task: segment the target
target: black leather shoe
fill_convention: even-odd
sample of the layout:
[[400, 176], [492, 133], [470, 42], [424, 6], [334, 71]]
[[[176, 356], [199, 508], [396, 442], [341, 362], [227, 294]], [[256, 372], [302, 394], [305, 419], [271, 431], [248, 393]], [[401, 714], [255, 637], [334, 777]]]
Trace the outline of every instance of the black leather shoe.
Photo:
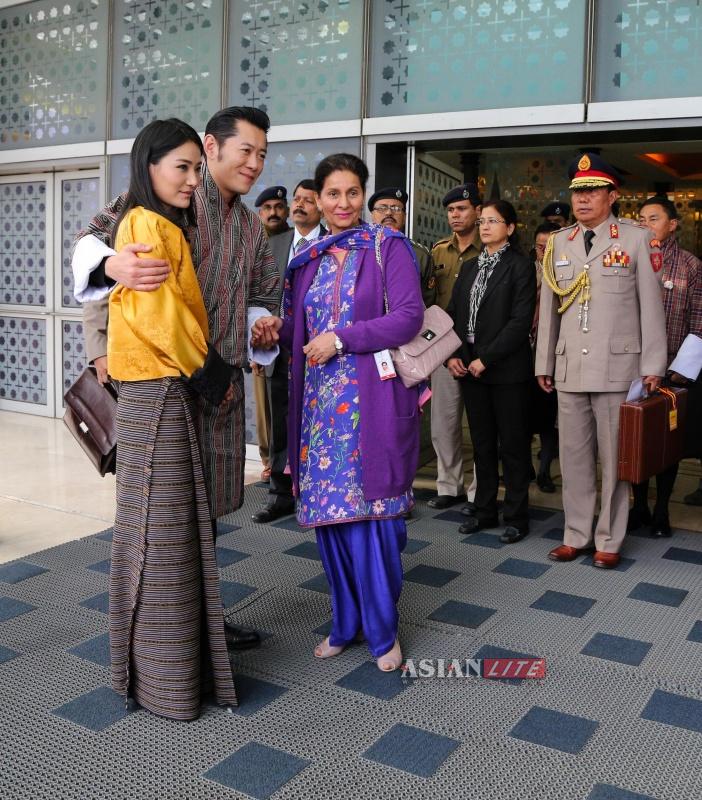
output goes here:
[[459, 510], [461, 514], [467, 517], [474, 516], [476, 509], [475, 503], [470, 501]]
[[520, 530], [513, 526], [507, 526], [501, 536], [499, 537], [501, 542], [511, 544], [518, 542], [525, 538], [528, 534], [530, 530]]
[[627, 531], [633, 531], [652, 523], [652, 519], [650, 511], [648, 507], [642, 508], [638, 508], [634, 505], [629, 511], [627, 523]]
[[465, 493], [456, 496], [446, 495], [438, 495], [427, 502], [428, 506], [434, 509], [442, 510], [462, 502], [465, 502], [467, 498]]
[[658, 520], [654, 519], [649, 530], [650, 536], [654, 538], [669, 538], [672, 536], [672, 532], [669, 520], [666, 518]]
[[224, 627], [225, 629], [225, 638], [227, 646], [236, 650], [243, 650], [252, 648], [258, 646], [261, 640], [258, 632], [249, 628], [234, 625], [225, 621]]
[[459, 526], [459, 533], [465, 535], [469, 535], [480, 531], [486, 529], [498, 527], [500, 521], [496, 518], [488, 520], [481, 520], [475, 516], [467, 517], [467, 520]]
[[536, 479], [537, 486], [542, 492], [547, 493], [554, 493], [556, 490], [555, 484], [550, 476], [545, 474], [539, 474]]
[[261, 510], [252, 515], [252, 521], [259, 523], [268, 523], [285, 516], [292, 514], [295, 510], [295, 502], [291, 499], [282, 499], [278, 498]]

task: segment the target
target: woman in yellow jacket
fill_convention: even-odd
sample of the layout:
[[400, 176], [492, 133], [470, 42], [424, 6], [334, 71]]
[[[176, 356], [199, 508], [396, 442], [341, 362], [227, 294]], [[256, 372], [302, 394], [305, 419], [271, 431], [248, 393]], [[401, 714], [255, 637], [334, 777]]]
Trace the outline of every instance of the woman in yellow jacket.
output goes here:
[[231, 369], [208, 343], [208, 322], [187, 239], [188, 228], [194, 226], [193, 194], [199, 181], [203, 146], [196, 132], [186, 123], [174, 119], [152, 122], [138, 134], [132, 150], [130, 184], [116, 229], [114, 247], [118, 251], [130, 242], [151, 245], [148, 257], [167, 259], [172, 271], [157, 290], [145, 293], [117, 285], [109, 296], [108, 365], [111, 377], [120, 382], [117, 424], [117, 505], [110, 574], [110, 632], [112, 684], [115, 691], [155, 713], [174, 719], [194, 719], [199, 713], [202, 684], [211, 682], [216, 702], [235, 706], [236, 695], [227, 653], [211, 522], [195, 428], [195, 392], [214, 404], [231, 401]]

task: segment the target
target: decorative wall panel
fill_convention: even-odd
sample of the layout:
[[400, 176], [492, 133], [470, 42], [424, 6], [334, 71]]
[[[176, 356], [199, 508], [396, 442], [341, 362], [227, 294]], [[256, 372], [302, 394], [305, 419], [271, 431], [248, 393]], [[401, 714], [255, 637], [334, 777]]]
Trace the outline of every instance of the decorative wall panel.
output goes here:
[[586, 0], [375, 0], [372, 5], [370, 96], [370, 116], [380, 116], [583, 102]]
[[61, 303], [64, 307], [80, 308], [80, 304], [73, 298], [73, 275], [71, 265], [71, 256], [74, 237], [81, 230], [86, 227], [91, 218], [101, 209], [101, 198], [99, 178], [95, 177], [63, 180], [61, 184]]
[[264, 169], [258, 180], [244, 200], [252, 209], [256, 197], [267, 187], [273, 185], [285, 185], [288, 190], [289, 199], [296, 185], [300, 180], [313, 177], [316, 166], [325, 157], [334, 153], [347, 152], [360, 156], [360, 138], [341, 138], [340, 139], [300, 141], [270, 144]]
[[47, 304], [46, 284], [47, 280], [46, 263], [47, 244], [46, 237], [46, 181], [0, 183], [0, 303], [38, 307], [43, 307]]
[[61, 328], [60, 344], [61, 350], [61, 374], [62, 378], [61, 401], [61, 407], [65, 406], [62, 399], [65, 392], [83, 371], [87, 365], [84, 336], [82, 320], [63, 320], [60, 322]]
[[32, 319], [10, 316], [0, 315], [0, 399], [43, 405], [47, 404], [47, 379], [46, 320]]
[[449, 190], [462, 182], [462, 176], [460, 172], [429, 157], [418, 156], [415, 162], [415, 174], [413, 204], [413, 238], [431, 249], [434, 243], [450, 234], [447, 222], [447, 215], [441, 201]]
[[539, 215], [541, 211], [549, 202], [556, 201], [570, 203], [569, 181], [567, 177], [568, 167], [578, 151], [566, 150], [544, 156], [542, 152], [507, 152], [490, 154], [481, 161], [481, 172], [483, 187], [483, 195], [487, 198], [494, 196], [493, 186], [499, 187], [499, 196], [513, 204], [517, 212], [519, 223], [518, 230], [526, 251], [532, 246], [534, 229], [545, 220]]
[[0, 149], [21, 148], [101, 140], [105, 138], [105, 101], [107, 81], [107, 28], [108, 0], [70, 0], [62, 3], [41, 1], [0, 9]]
[[107, 195], [108, 199], [113, 199], [128, 189], [130, 172], [129, 163], [130, 160], [129, 155], [110, 156], [109, 179], [109, 189]]
[[220, 107], [222, 47], [223, 0], [115, 0], [115, 24], [113, 61], [112, 138], [131, 138], [153, 119], [173, 116], [185, 120], [199, 131], [204, 130], [207, 120]]
[[274, 125], [359, 118], [361, 111], [361, 87], [363, 44], [363, 0], [332, 0], [300, 2], [288, 0], [232, 0], [230, 17], [229, 101], [233, 104], [252, 105], [266, 110]]
[[607, 101], [696, 96], [702, 95], [702, 4], [693, 0], [609, 0], [596, 4], [595, 71], [594, 100]]

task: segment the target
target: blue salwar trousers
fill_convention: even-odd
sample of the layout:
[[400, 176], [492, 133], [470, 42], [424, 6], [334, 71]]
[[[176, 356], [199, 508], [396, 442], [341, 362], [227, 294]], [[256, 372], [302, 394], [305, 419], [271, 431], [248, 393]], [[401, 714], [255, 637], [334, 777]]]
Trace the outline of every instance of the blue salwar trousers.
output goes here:
[[321, 558], [330, 587], [333, 619], [329, 640], [331, 646], [344, 646], [353, 641], [359, 631], [363, 631], [372, 655], [377, 658], [391, 650], [397, 637], [399, 616], [397, 606], [402, 586], [403, 571], [401, 558], [407, 539], [406, 523], [403, 518], [391, 519], [376, 519], [316, 527], [316, 537]]

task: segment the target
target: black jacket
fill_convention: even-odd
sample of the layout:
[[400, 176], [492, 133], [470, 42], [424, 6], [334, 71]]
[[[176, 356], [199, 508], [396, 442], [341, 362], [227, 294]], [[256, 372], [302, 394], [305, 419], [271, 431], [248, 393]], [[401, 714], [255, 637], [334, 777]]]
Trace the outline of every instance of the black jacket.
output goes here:
[[534, 315], [536, 299], [536, 279], [534, 263], [526, 256], [509, 247], [503, 254], [490, 277], [476, 318], [475, 343], [466, 342], [470, 292], [478, 270], [478, 257], [474, 258], [464, 264], [456, 281], [447, 311], [454, 321], [454, 329], [464, 344], [453, 355], [462, 359], [467, 366], [473, 359], [480, 358], [486, 368], [478, 380], [469, 375], [465, 379], [497, 384], [516, 383], [529, 380], [534, 374], [532, 354], [529, 337]]

